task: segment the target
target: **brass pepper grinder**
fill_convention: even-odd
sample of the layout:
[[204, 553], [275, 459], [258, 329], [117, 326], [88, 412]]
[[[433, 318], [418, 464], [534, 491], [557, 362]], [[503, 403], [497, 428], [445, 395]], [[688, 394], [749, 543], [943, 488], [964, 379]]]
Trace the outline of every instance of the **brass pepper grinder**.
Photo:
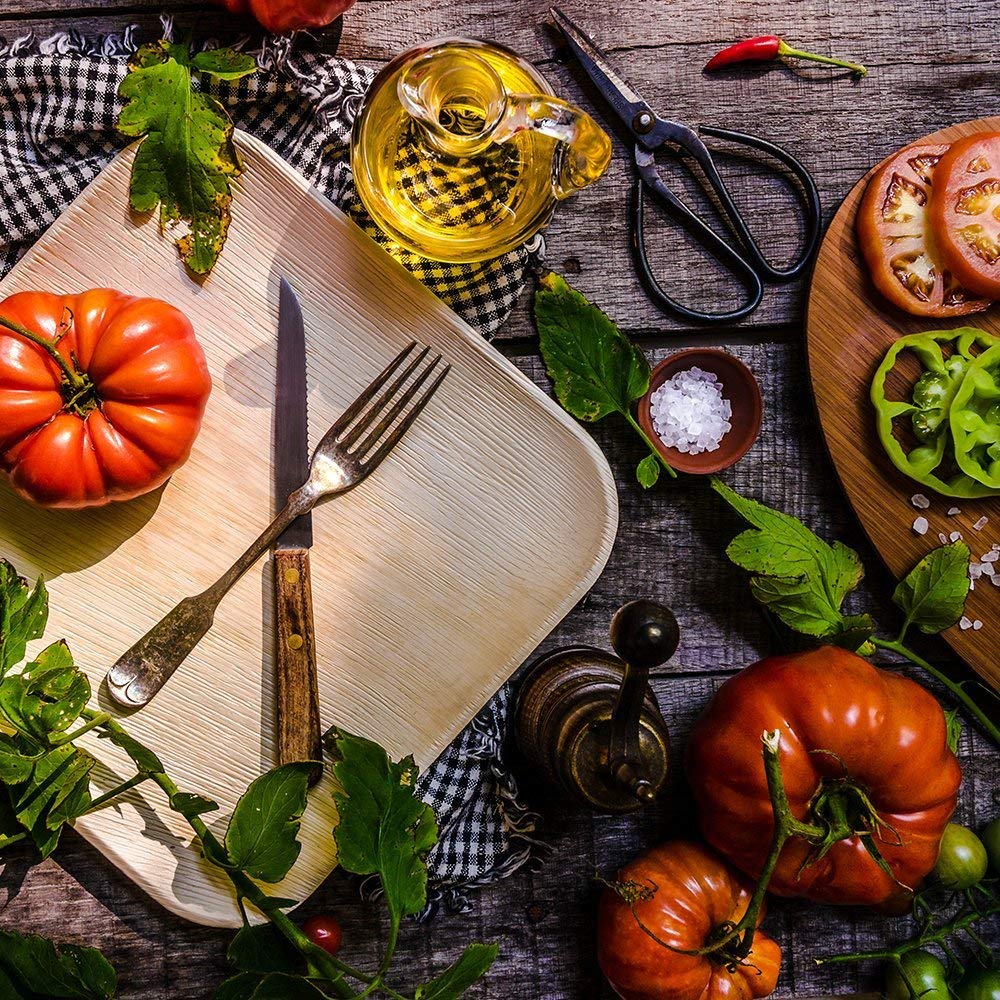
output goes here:
[[517, 741], [524, 756], [549, 781], [597, 812], [620, 813], [638, 810], [655, 799], [667, 779], [669, 759], [668, 731], [648, 681], [649, 669], [668, 661], [679, 644], [679, 627], [670, 609], [650, 600], [636, 600], [625, 605], [615, 614], [610, 627], [611, 643], [619, 659], [593, 646], [567, 647], [542, 656], [531, 667], [519, 694], [515, 722]]

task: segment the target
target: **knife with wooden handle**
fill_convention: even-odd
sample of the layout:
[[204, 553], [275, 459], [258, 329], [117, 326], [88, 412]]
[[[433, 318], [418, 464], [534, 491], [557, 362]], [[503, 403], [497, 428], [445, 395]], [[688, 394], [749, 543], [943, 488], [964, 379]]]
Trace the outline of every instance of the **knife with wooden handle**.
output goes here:
[[[311, 514], [305, 514], [292, 523], [277, 540], [274, 552], [277, 736], [278, 764], [321, 759], [320, 724], [309, 556], [313, 538]], [[289, 494], [309, 478], [306, 360], [304, 325], [299, 301], [289, 283], [282, 277], [280, 286], [274, 438], [274, 481], [276, 505], [283, 506]]]

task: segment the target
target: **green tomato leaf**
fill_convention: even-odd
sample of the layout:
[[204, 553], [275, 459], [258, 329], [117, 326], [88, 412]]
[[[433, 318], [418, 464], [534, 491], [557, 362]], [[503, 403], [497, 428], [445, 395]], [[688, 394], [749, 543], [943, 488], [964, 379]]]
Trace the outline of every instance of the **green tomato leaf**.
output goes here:
[[560, 404], [577, 419], [590, 422], [599, 420], [613, 412], [628, 414], [631, 402], [648, 391], [650, 371], [644, 354], [630, 342], [604, 313], [566, 283], [562, 277], [550, 272], [543, 277], [534, 300], [534, 312], [539, 333], [541, 353]]
[[176, 812], [188, 819], [210, 812], [217, 811], [220, 807], [215, 801], [193, 793], [177, 792], [170, 797], [170, 807]]
[[0, 560], [0, 680], [11, 666], [21, 662], [25, 656], [27, 643], [42, 636], [47, 619], [48, 607], [47, 593], [41, 577], [31, 589], [26, 580], [18, 575], [13, 566], [7, 560]]
[[213, 995], [213, 1000], [245, 1000], [253, 995], [253, 991], [261, 981], [263, 977], [252, 973], [242, 973], [228, 979], [219, 986]]
[[397, 928], [402, 917], [420, 912], [426, 904], [427, 890], [426, 855], [437, 841], [437, 827], [432, 808], [415, 796], [414, 791], [418, 772], [411, 756], [395, 764], [380, 746], [368, 740], [348, 734], [334, 727], [324, 741], [333, 761], [333, 773], [339, 787], [334, 796], [340, 820], [334, 831], [340, 866], [353, 874], [379, 876], [392, 922]]
[[752, 594], [791, 629], [814, 637], [831, 638], [866, 626], [859, 619], [843, 617], [841, 608], [844, 598], [860, 583], [864, 569], [856, 552], [840, 543], [827, 544], [797, 519], [741, 496], [714, 477], [711, 485], [753, 528], [735, 537], [727, 548], [727, 555], [737, 565], [753, 574], [750, 582]]
[[970, 551], [964, 542], [959, 541], [937, 548], [928, 553], [898, 585], [893, 594], [893, 600], [903, 611], [905, 616], [904, 631], [915, 624], [923, 633], [938, 633], [956, 624], [962, 616], [970, 584], [969, 573]]
[[230, 822], [225, 840], [225, 848], [230, 862], [257, 880], [270, 883], [278, 882], [285, 877], [297, 858], [301, 848], [297, 838], [301, 817], [306, 805], [309, 777], [315, 765], [312, 761], [283, 765], [254, 780], [239, 801]]
[[825, 637], [826, 642], [863, 655], [870, 655], [874, 648], [869, 641], [874, 632], [875, 627], [871, 616], [866, 613], [842, 618], [842, 631]]
[[129, 63], [129, 71], [118, 90], [125, 103], [118, 120], [118, 130], [128, 137], [142, 137], [133, 161], [129, 202], [136, 212], [149, 212], [160, 206], [160, 228], [174, 236], [184, 263], [196, 274], [210, 273], [225, 243], [230, 220], [230, 180], [242, 173], [242, 165], [233, 140], [233, 125], [222, 105], [204, 91], [193, 89], [190, 65], [224, 78], [223, 60], [228, 59], [240, 68], [240, 57], [226, 55], [221, 51], [190, 61], [183, 47], [162, 42], [142, 46]]
[[304, 978], [278, 974], [270, 974], [261, 980], [250, 996], [250, 1000], [327, 1000], [326, 995]]
[[658, 480], [660, 473], [660, 463], [658, 459], [655, 455], [651, 454], [645, 457], [638, 465], [636, 471], [637, 480], [643, 488], [648, 489], [652, 487]]
[[[98, 738], [107, 740], [121, 749], [130, 757], [140, 774], [164, 773], [165, 769], [157, 755], [125, 731], [120, 729], [103, 730], [98, 733]], [[208, 800], [201, 800], [211, 807], [201, 811], [213, 811], [219, 807]], [[195, 815], [180, 809], [175, 809], [185, 815]]]
[[273, 973], [282, 973], [299, 976], [304, 970], [303, 956], [270, 924], [254, 926], [245, 926], [239, 930], [228, 948], [227, 957], [231, 965], [240, 972], [262, 975]]
[[70, 744], [48, 750], [35, 761], [30, 778], [25, 782], [9, 788], [13, 810], [18, 821], [29, 834], [43, 858], [48, 856], [57, 844], [62, 827], [84, 813], [90, 806], [90, 773], [97, 763], [89, 754]]
[[498, 948], [496, 944], [473, 943], [468, 945], [459, 959], [440, 975], [416, 990], [415, 1000], [455, 1000], [460, 997], [490, 969], [498, 954]]
[[116, 972], [98, 950], [71, 945], [63, 945], [58, 948], [50, 941], [37, 935], [23, 935], [16, 932], [0, 930], [0, 968], [22, 993], [13, 992], [12, 997], [79, 998], [86, 1000], [99, 1000], [114, 997], [117, 986]]
[[234, 81], [253, 74], [258, 69], [254, 57], [246, 53], [234, 51], [231, 47], [197, 52], [189, 61], [191, 68], [220, 80]]
[[91, 690], [87, 677], [74, 666], [72, 655], [66, 643], [60, 640], [46, 648], [19, 674], [7, 675], [0, 684], [0, 709], [16, 729], [41, 743], [49, 742], [51, 737], [65, 731], [79, 718], [90, 696]]

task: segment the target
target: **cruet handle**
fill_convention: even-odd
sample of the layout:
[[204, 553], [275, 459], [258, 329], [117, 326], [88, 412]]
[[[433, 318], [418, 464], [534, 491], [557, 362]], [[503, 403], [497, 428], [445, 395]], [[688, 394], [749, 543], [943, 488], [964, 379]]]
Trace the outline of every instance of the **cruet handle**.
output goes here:
[[537, 131], [560, 142], [553, 168], [552, 187], [554, 196], [561, 200], [595, 181], [604, 173], [611, 159], [612, 147], [609, 137], [587, 113], [554, 96], [507, 94], [505, 112], [492, 134], [493, 141], [502, 143], [517, 133], [526, 130]]

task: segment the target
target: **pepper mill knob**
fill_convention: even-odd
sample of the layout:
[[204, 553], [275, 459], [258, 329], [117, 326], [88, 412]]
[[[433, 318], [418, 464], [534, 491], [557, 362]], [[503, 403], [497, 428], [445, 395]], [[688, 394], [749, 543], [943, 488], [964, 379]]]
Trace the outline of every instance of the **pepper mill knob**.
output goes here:
[[[612, 646], [625, 665], [623, 680], [611, 718], [608, 751], [608, 766], [615, 780], [643, 803], [650, 803], [656, 797], [657, 787], [647, 774], [642, 752], [640, 728], [643, 703], [647, 689], [649, 670], [669, 660], [678, 647], [680, 636], [678, 623], [670, 609], [654, 601], [643, 599], [630, 602], [619, 609], [611, 621], [610, 632]], [[661, 738], [666, 746], [667, 735], [664, 729]]]
[[680, 641], [680, 631], [675, 617], [668, 607], [652, 600], [642, 599], [626, 603], [615, 613], [610, 626], [610, 639], [616, 654], [624, 661], [634, 666], [648, 670], [669, 660], [675, 653]]

